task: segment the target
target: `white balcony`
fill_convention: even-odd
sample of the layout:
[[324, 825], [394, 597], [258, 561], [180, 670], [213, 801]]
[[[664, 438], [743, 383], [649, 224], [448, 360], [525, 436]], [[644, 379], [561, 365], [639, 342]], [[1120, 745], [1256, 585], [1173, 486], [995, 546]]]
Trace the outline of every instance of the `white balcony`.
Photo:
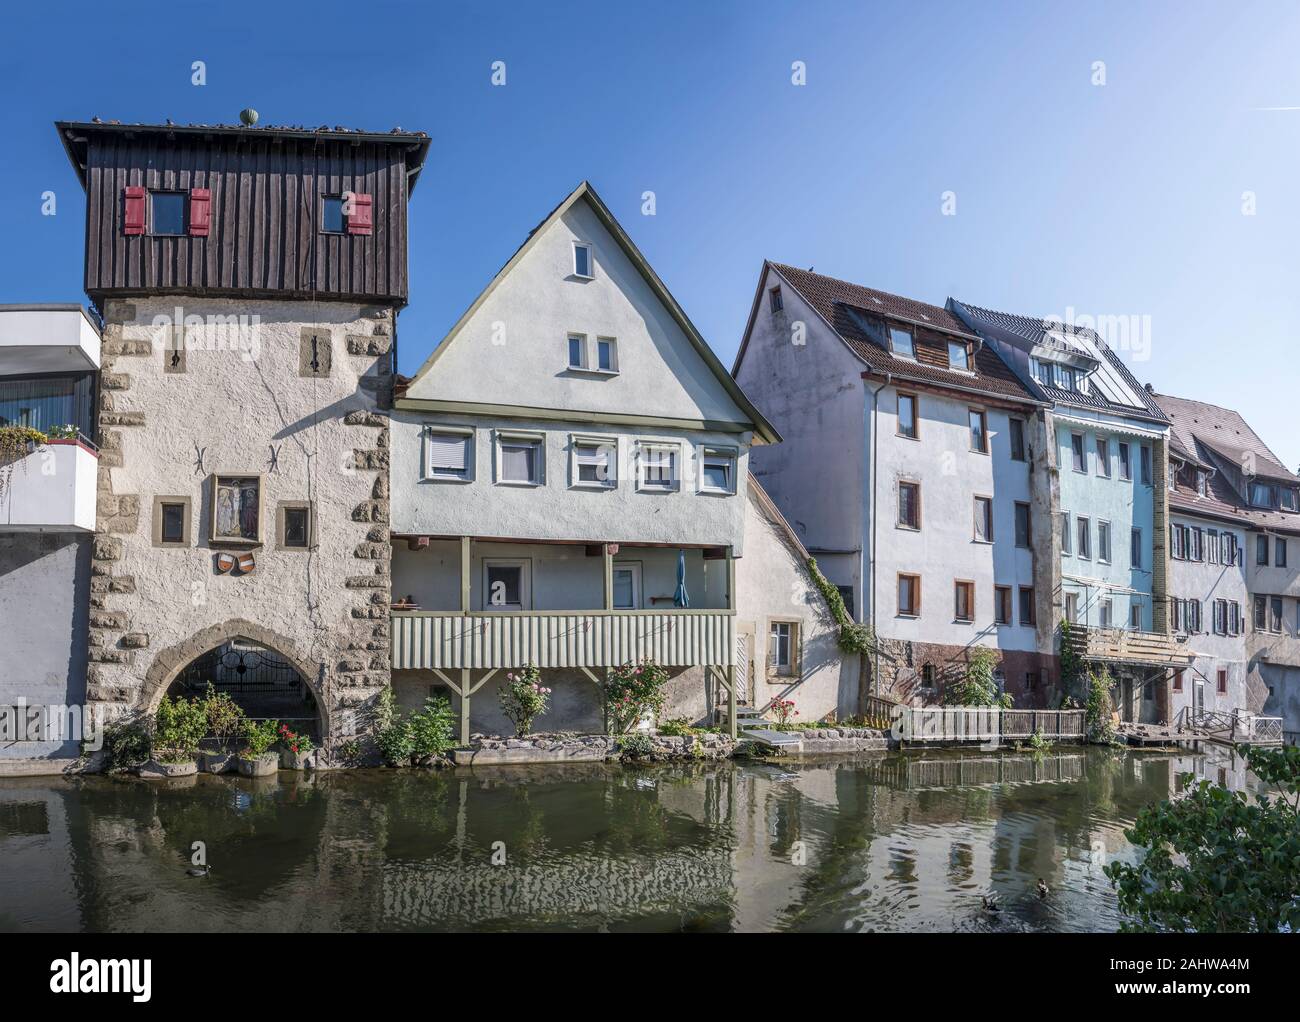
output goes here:
[[73, 304], [26, 305], [0, 305], [0, 375], [34, 375], [54, 373], [95, 371], [100, 368], [100, 336], [98, 328], [80, 306]]
[[48, 531], [53, 532], [94, 532], [96, 525], [97, 455], [90, 446], [78, 440], [50, 440], [18, 460], [0, 464], [0, 532]]
[[531, 663], [541, 668], [611, 668], [647, 657], [666, 667], [710, 665], [724, 668], [735, 663], [735, 616], [730, 610], [679, 610], [572, 611], [483, 613], [411, 612], [392, 612], [392, 668], [397, 669], [485, 669], [521, 667]]

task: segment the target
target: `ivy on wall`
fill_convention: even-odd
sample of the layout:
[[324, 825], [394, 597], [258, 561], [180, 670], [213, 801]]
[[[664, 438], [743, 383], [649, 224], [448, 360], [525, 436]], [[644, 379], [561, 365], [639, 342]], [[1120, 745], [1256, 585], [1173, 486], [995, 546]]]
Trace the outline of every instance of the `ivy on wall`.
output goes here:
[[807, 567], [814, 583], [830, 607], [833, 616], [840, 629], [838, 645], [842, 652], [850, 654], [865, 654], [873, 652], [875, 648], [875, 638], [870, 626], [856, 623], [850, 618], [842, 596], [837, 588], [827, 580], [818, 567], [815, 558], [809, 557], [807, 561]]

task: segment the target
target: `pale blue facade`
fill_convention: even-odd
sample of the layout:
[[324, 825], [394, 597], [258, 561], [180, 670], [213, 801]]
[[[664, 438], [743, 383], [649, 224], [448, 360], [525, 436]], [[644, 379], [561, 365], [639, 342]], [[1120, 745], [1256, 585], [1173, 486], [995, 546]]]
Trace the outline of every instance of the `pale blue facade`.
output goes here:
[[[1155, 464], [1160, 436], [1121, 418], [1103, 415], [1083, 416], [1079, 409], [1059, 408], [1054, 416], [1059, 474], [1059, 514], [1061, 518], [1061, 598], [1063, 618], [1094, 627], [1125, 627], [1141, 631], [1154, 631], [1153, 574]], [[1082, 447], [1082, 469], [1078, 464], [1078, 446]]]

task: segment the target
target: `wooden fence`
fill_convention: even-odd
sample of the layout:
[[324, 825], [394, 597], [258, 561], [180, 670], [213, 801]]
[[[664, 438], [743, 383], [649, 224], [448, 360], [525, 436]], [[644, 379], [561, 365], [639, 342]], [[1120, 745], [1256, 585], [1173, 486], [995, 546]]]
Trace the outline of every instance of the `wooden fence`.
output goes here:
[[1037, 733], [1048, 740], [1081, 740], [1085, 733], [1085, 710], [1053, 710], [1007, 709], [988, 707], [921, 707], [897, 706], [895, 712], [903, 743], [980, 743], [1027, 740]]

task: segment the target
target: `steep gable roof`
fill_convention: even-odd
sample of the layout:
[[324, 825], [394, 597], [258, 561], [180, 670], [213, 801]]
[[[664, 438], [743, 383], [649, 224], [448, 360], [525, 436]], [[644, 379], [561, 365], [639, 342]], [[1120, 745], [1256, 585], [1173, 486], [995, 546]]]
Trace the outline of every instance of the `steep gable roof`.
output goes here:
[[1190, 452], [1195, 452], [1198, 443], [1241, 465], [1243, 453], [1254, 457], [1256, 475], [1300, 484], [1300, 477], [1287, 469], [1237, 411], [1205, 402], [1159, 394], [1153, 397], [1167, 414], [1171, 424], [1171, 434], [1177, 437], [1179, 446]]
[[[817, 313], [872, 373], [887, 373], [896, 379], [1016, 401], [1038, 402], [996, 352], [982, 345], [982, 340], [946, 309], [792, 266], [768, 261], [764, 265], [764, 276], [769, 267], [791, 286]], [[890, 352], [884, 327], [887, 322], [910, 327], [914, 334], [917, 360], [897, 357]], [[971, 371], [948, 369], [947, 340], [974, 342], [976, 350]], [[743, 345], [735, 363], [737, 371], [744, 354]]]
[[[1253, 457], [1256, 474], [1269, 479], [1300, 484], [1300, 477], [1286, 469], [1240, 414], [1234, 410], [1204, 402], [1155, 393], [1152, 397], [1168, 416], [1170, 423], [1171, 449], [1178, 456], [1191, 455], [1190, 460], [1195, 466], [1217, 469], [1216, 456], [1227, 467], [1241, 466], [1246, 455]], [[1206, 495], [1202, 496], [1193, 489], [1179, 482], [1171, 493], [1170, 504], [1175, 510], [1238, 519], [1245, 525], [1293, 532], [1300, 531], [1300, 515], [1251, 507], [1226, 479], [1222, 471], [1213, 471], [1208, 481]]]
[[697, 329], [591, 185], [584, 180], [535, 227], [428, 357], [407, 385], [407, 391], [413, 389], [455, 342], [462, 328], [553, 224], [580, 202], [586, 203], [666, 311], [731, 400], [747, 419], [757, 442], [780, 442], [780, 435], [747, 397], [737, 383], [725, 369]]
[[1090, 392], [1085, 394], [1033, 380], [1035, 388], [1053, 402], [1090, 407], [1125, 415], [1136, 415], [1162, 424], [1168, 421], [1161, 409], [1106, 342], [1090, 328], [1080, 327], [1054, 320], [991, 310], [950, 298], [948, 304], [959, 320], [985, 335], [994, 337], [1026, 352], [1037, 346], [1057, 349], [1097, 367]]

